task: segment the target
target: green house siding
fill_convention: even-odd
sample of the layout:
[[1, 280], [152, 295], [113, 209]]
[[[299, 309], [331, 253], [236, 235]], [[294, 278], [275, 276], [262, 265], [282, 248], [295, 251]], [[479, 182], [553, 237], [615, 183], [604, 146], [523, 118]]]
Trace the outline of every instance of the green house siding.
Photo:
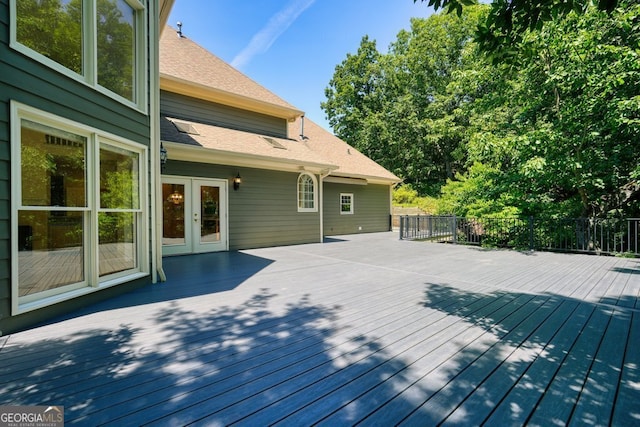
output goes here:
[[[320, 212], [308, 212], [302, 213], [297, 211], [297, 173], [218, 165], [196, 163], [168, 160], [165, 175], [207, 178], [227, 179], [229, 181], [228, 202], [229, 249], [233, 250], [315, 242], [320, 242]], [[238, 172], [242, 178], [242, 183], [238, 191], [233, 190], [231, 180]]]
[[[324, 203], [324, 222], [323, 227], [324, 235], [334, 235], [390, 231], [390, 195], [389, 186], [372, 184], [366, 185], [355, 185], [331, 183], [324, 183], [323, 199]], [[340, 197], [341, 193], [353, 194], [353, 214], [340, 214]]]
[[141, 279], [117, 287], [60, 303], [16, 316], [11, 316], [11, 274], [17, 274], [11, 271], [11, 206], [10, 201], [12, 184], [10, 175], [11, 149], [10, 104], [14, 101], [117, 136], [148, 146], [150, 138], [150, 117], [145, 113], [131, 108], [85, 84], [62, 74], [9, 47], [10, 34], [9, 0], [0, 0], [0, 335], [26, 327], [40, 321], [85, 305], [88, 301], [114, 294], [150, 282], [150, 278]]
[[190, 120], [203, 123], [270, 136], [287, 138], [287, 122], [283, 119], [211, 102], [205, 101], [166, 91], [161, 91], [161, 114], [180, 119]]
[[10, 191], [10, 178], [9, 174], [10, 168], [9, 127], [9, 107], [5, 100], [3, 81], [6, 68], [4, 61], [9, 41], [9, 13], [7, 0], [0, 0], [0, 96], [4, 99], [0, 103], [0, 320], [8, 316], [10, 312]]

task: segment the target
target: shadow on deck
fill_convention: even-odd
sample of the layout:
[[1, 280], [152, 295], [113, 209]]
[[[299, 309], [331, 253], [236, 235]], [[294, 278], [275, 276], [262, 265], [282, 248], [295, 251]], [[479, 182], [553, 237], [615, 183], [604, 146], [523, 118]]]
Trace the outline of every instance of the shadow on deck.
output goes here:
[[[41, 405], [64, 405], [67, 425], [154, 425], [221, 424], [266, 425], [279, 422], [289, 425], [352, 425], [360, 422], [371, 425], [434, 425], [444, 421], [453, 425], [590, 424], [634, 425], [640, 421], [637, 403], [640, 396], [640, 351], [635, 344], [640, 338], [635, 294], [608, 301], [592, 302], [548, 292], [538, 293], [491, 287], [481, 282], [448, 281], [425, 275], [336, 259], [332, 247], [298, 247], [289, 252], [255, 251], [265, 257], [236, 252], [166, 258], [167, 283], [147, 287], [88, 309], [87, 314], [10, 337], [0, 352], [0, 404]], [[475, 252], [454, 248], [447, 256], [455, 266]], [[620, 281], [636, 276], [628, 267], [619, 267]], [[266, 270], [276, 259], [284, 265], [265, 274]], [[345, 254], [354, 255], [352, 244], [345, 246]], [[290, 260], [307, 259], [306, 266]], [[376, 248], [378, 252], [389, 250], [387, 245]], [[370, 243], [361, 248], [371, 253]]]

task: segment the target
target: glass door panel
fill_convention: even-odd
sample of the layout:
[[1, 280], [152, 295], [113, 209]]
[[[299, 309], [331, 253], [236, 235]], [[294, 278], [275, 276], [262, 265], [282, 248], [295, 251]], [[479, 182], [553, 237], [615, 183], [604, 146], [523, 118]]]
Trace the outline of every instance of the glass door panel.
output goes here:
[[193, 194], [200, 197], [193, 202], [193, 237], [194, 245], [193, 252], [208, 252], [228, 249], [226, 239], [226, 226], [223, 221], [226, 216], [226, 181], [206, 180], [193, 180]]
[[190, 218], [190, 198], [188, 193], [191, 187], [190, 180], [178, 179], [162, 183], [163, 226], [162, 235], [163, 254], [174, 254], [187, 253], [191, 252], [190, 237], [190, 222], [185, 219]]
[[201, 208], [200, 243], [205, 243], [220, 242], [220, 224], [219, 217], [220, 195], [219, 187], [200, 185]]

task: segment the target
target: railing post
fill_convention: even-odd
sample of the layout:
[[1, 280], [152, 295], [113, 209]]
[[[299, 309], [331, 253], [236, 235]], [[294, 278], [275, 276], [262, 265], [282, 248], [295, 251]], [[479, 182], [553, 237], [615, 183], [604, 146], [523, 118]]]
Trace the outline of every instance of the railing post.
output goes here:
[[453, 244], [457, 244], [457, 218], [455, 214], [453, 216], [452, 226]]
[[399, 239], [402, 240], [403, 240], [404, 221], [404, 216], [401, 215], [399, 218], [400, 221], [399, 226]]
[[529, 247], [530, 251], [535, 249], [534, 235], [534, 218], [533, 216], [529, 216]]

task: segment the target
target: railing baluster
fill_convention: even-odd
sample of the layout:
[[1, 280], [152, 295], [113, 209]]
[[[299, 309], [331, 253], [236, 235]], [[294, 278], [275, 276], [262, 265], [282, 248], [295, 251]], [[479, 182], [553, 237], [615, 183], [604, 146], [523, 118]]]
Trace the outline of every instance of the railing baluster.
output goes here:
[[481, 245], [487, 244], [505, 247], [519, 247], [533, 249], [604, 254], [627, 253], [640, 257], [640, 218], [629, 218], [625, 219], [607, 218], [537, 219], [531, 215], [528, 219], [516, 218], [473, 218], [469, 217], [421, 215], [411, 216], [400, 216], [399, 240], [426, 239], [433, 241], [446, 241], [454, 243]]

